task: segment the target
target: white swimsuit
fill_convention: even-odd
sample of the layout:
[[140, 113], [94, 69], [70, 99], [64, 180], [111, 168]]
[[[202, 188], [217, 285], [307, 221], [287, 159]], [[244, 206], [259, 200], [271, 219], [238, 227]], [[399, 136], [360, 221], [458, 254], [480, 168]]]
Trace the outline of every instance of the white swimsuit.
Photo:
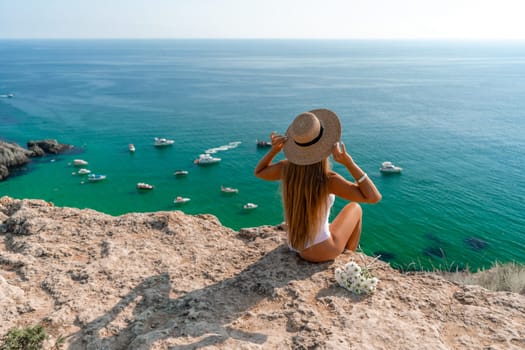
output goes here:
[[[329, 194], [328, 199], [328, 207], [325, 219], [320, 231], [317, 234], [312, 242], [306, 244], [304, 250], [316, 244], [323, 242], [331, 237], [329, 221], [330, 213], [335, 200], [335, 194]], [[288, 243], [289, 249], [295, 252], [300, 252], [294, 248]]]

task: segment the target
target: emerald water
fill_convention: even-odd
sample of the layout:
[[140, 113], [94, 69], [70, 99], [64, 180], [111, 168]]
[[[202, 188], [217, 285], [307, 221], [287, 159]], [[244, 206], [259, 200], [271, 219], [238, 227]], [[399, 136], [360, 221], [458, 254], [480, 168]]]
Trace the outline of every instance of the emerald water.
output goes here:
[[[509, 42], [270, 40], [0, 40], [0, 95], [13, 92], [14, 98], [0, 97], [0, 138], [24, 145], [29, 139], [54, 138], [77, 147], [79, 153], [38, 159], [0, 185], [0, 194], [20, 198], [41, 198], [62, 206], [94, 209], [113, 215], [164, 210], [182, 210], [189, 214], [212, 213], [225, 225], [235, 229], [282, 222], [279, 183], [264, 182], [253, 177], [253, 169], [266, 150], [256, 149], [255, 140], [268, 137], [271, 131], [284, 132], [292, 119], [302, 111], [325, 107], [337, 112], [343, 123], [343, 141], [358, 164], [371, 176], [384, 197], [377, 205], [364, 205], [364, 223], [361, 247], [368, 254], [380, 254], [394, 265], [405, 266], [414, 261], [424, 267], [457, 265], [475, 268], [489, 266], [495, 261], [525, 261], [524, 236], [525, 178], [521, 169], [525, 163], [525, 44]], [[241, 142], [235, 147], [214, 154], [223, 159], [219, 164], [201, 168], [192, 161], [207, 149], [227, 145], [231, 142]], [[70, 164], [76, 157], [87, 160], [91, 171], [107, 175], [106, 181], [88, 184]], [[402, 175], [383, 176], [377, 169], [387, 159], [404, 168]], [[175, 139], [175, 145], [159, 149], [153, 146], [154, 136]], [[137, 181], [155, 185], [154, 191], [136, 191]], [[179, 195], [192, 198], [189, 203], [177, 207], [172, 200]], [[227, 195], [220, 191], [221, 185], [239, 188], [239, 194]], [[190, 171], [186, 178], [175, 178], [172, 173], [179, 168]], [[260, 206], [249, 213], [241, 208], [248, 201]], [[137, 148], [133, 155], [127, 150], [129, 142]], [[346, 203], [337, 199], [335, 213]], [[335, 170], [349, 175], [336, 163]]]

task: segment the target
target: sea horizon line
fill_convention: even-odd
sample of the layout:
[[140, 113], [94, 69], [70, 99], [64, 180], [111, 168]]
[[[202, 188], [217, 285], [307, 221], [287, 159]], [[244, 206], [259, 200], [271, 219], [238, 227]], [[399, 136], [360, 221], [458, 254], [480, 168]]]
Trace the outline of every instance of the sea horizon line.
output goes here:
[[152, 40], [167, 41], [172, 40], [191, 41], [189, 40], [201, 41], [287, 41], [291, 40], [298, 41], [372, 41], [383, 42], [387, 41], [410, 42], [488, 42], [492, 43], [499, 42], [509, 42], [520, 43], [525, 42], [525, 38], [404, 38], [398, 37], [386, 38], [368, 38], [364, 37], [346, 38], [334, 38], [328, 37], [324, 38], [292, 37], [275, 38], [269, 37], [0, 37], [0, 41], [47, 40], [56, 40], [71, 41], [75, 40], [82, 41], [82, 40], [89, 41], [133, 40], [138, 40], [143, 41]]

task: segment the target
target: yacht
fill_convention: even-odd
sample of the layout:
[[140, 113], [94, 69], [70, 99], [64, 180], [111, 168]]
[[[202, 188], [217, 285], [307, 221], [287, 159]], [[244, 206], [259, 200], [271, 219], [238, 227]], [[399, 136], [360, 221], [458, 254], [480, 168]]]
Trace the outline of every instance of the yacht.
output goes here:
[[96, 182], [99, 181], [104, 180], [106, 179], [106, 175], [98, 174], [89, 174], [88, 176], [88, 180], [92, 182]]
[[384, 173], [399, 173], [403, 170], [401, 167], [395, 166], [392, 162], [388, 161], [386, 161], [382, 163], [380, 168], [379, 170]]
[[185, 197], [177, 196], [175, 200], [174, 201], [175, 204], [179, 204], [186, 203], [190, 201], [190, 198]]
[[178, 177], [182, 177], [188, 175], [188, 171], [184, 170], [177, 170], [174, 172], [174, 176]]
[[258, 140], [256, 142], [257, 147], [260, 148], [264, 148], [271, 147], [272, 145], [272, 143], [270, 141]]
[[80, 175], [84, 175], [92, 173], [91, 172], [90, 170], [85, 168], [82, 168], [78, 170], [78, 174]]
[[143, 182], [140, 182], [136, 184], [137, 189], [144, 190], [151, 190], [155, 187], [154, 186]]
[[200, 165], [205, 165], [210, 164], [217, 163], [221, 161], [221, 158], [213, 157], [210, 154], [206, 153], [204, 154], [200, 154], [198, 158], [194, 161], [195, 164]]
[[175, 140], [172, 140], [164, 138], [159, 138], [155, 137], [154, 142], [154, 146], [158, 147], [167, 146], [173, 145], [174, 141]]
[[242, 207], [246, 210], [252, 210], [257, 208], [258, 206], [257, 204], [251, 203], [247, 203]]
[[221, 191], [225, 193], [237, 193], [240, 191], [236, 188], [228, 187], [225, 187], [221, 185]]
[[75, 159], [73, 162], [74, 165], [77, 166], [84, 166], [88, 165], [88, 162], [84, 160], [80, 159]]

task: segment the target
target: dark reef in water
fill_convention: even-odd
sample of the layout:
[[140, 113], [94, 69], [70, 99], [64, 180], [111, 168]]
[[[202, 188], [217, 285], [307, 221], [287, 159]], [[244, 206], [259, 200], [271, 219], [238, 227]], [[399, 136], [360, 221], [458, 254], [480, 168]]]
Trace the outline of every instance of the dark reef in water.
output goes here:
[[390, 262], [390, 261], [395, 259], [397, 257], [393, 253], [385, 251], [374, 251], [373, 254], [374, 256], [379, 257], [379, 259], [386, 262]]
[[486, 248], [489, 244], [485, 241], [479, 238], [474, 237], [470, 236], [472, 237], [467, 237], [463, 240], [469, 247], [471, 249], [475, 251], [479, 251]]
[[423, 249], [423, 254], [427, 256], [438, 258], [445, 258], [446, 256], [445, 252], [441, 247], [435, 246], [433, 247], [428, 247]]
[[424, 236], [425, 238], [436, 243], [442, 244], [446, 242], [446, 241], [442, 239], [438, 236], [430, 232], [426, 232]]

